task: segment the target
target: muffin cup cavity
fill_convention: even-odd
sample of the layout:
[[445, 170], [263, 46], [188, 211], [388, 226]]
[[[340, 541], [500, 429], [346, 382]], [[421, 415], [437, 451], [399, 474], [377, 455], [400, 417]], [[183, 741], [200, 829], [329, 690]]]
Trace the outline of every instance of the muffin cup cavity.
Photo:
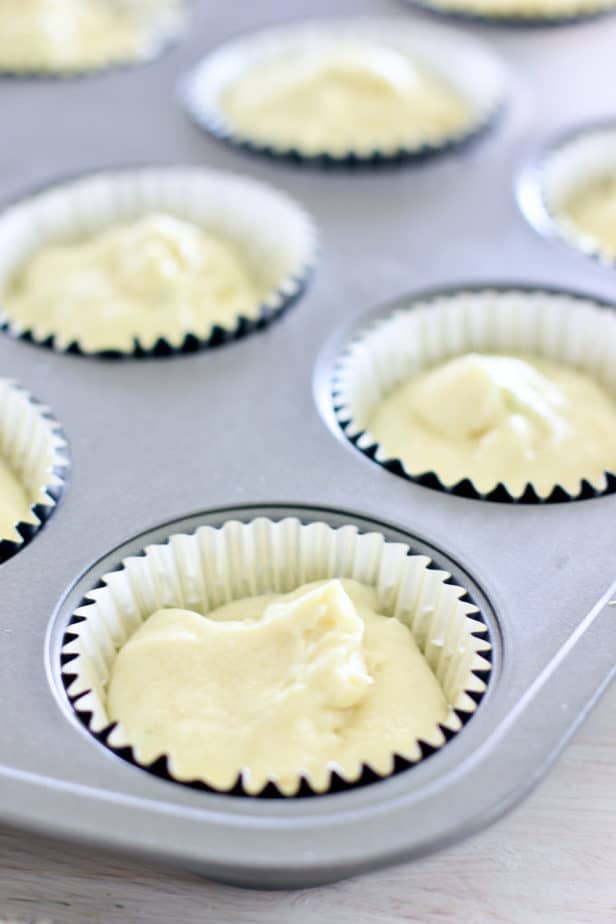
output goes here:
[[490, 491], [481, 493], [470, 477], [453, 484], [445, 484], [437, 471], [414, 471], [400, 459], [387, 456], [374, 436], [362, 424], [376, 404], [397, 386], [420, 373], [450, 359], [471, 352], [529, 353], [568, 365], [593, 378], [616, 400], [616, 316], [611, 306], [585, 296], [557, 291], [502, 287], [462, 288], [406, 297], [381, 314], [379, 319], [363, 327], [342, 351], [332, 375], [331, 393], [335, 417], [346, 438], [362, 453], [394, 473], [422, 485], [466, 497], [494, 501], [533, 503], [579, 500], [616, 491], [616, 471], [605, 471], [600, 478], [580, 480], [579, 489], [572, 493], [556, 482], [547, 494], [528, 482], [521, 491], [501, 481]]
[[[449, 573], [435, 569], [426, 555], [414, 554], [407, 544], [387, 541], [379, 532], [361, 533], [354, 524], [335, 528], [322, 521], [303, 522], [293, 516], [278, 520], [261, 517], [245, 522], [230, 520], [220, 527], [201, 526], [192, 534], [172, 534], [165, 544], [147, 546], [141, 556], [124, 559], [118, 570], [105, 575], [99, 586], [88, 593], [66, 629], [62, 654], [64, 686], [78, 718], [96, 738], [121, 757], [168, 780], [239, 796], [295, 796], [322, 794], [372, 782], [409, 767], [441, 748], [472, 716], [486, 689], [491, 666], [489, 633], [485, 621], [463, 587], [450, 582]], [[265, 787], [254, 788], [247, 768], [237, 767], [237, 779], [224, 791], [211, 784], [206, 773], [199, 779], [179, 779], [168, 756], [164, 754], [145, 767], [120, 724], [110, 724], [106, 708], [106, 688], [117, 651], [151, 614], [162, 607], [186, 608], [205, 614], [230, 601], [265, 593], [287, 593], [308, 582], [336, 578], [352, 578], [376, 589], [379, 612], [400, 619], [411, 631], [451, 706], [447, 718], [424, 740], [410, 740], [405, 754], [384, 753], [379, 768], [362, 764], [350, 778], [332, 763], [320, 777], [304, 775], [282, 785], [273, 775]]]
[[[508, 82], [504, 66], [482, 43], [456, 33], [447, 34], [423, 24], [411, 27], [398, 20], [361, 18], [306, 21], [308, 22], [271, 28], [231, 40], [207, 55], [183, 81], [180, 93], [185, 109], [198, 126], [227, 143], [250, 152], [293, 162], [319, 166], [375, 166], [427, 157], [467, 142], [487, 128], [504, 105]], [[304, 54], [306, 49], [350, 37], [380, 42], [406, 54], [467, 99], [473, 112], [466, 127], [440, 139], [420, 141], [403, 146], [381, 148], [368, 145], [344, 150], [307, 151], [298, 146], [253, 138], [234, 124], [232, 117], [225, 112], [222, 102], [224, 92], [255, 65], [273, 60], [281, 53]]]
[[10, 67], [0, 62], [0, 79], [7, 78], [18, 80], [60, 80], [81, 79], [112, 71], [135, 67], [145, 64], [157, 58], [170, 46], [180, 39], [185, 31], [189, 17], [185, 0], [170, 5], [168, 9], [161, 9], [154, 14], [149, 28], [145, 29], [142, 47], [134, 56], [113, 56], [88, 64], [81, 64], [61, 66], [28, 64], [21, 67]]
[[582, 192], [594, 182], [606, 178], [612, 178], [616, 183], [616, 121], [612, 121], [580, 127], [551, 142], [533, 163], [529, 165], [522, 175], [519, 187], [519, 197], [522, 210], [529, 221], [544, 235], [558, 238], [610, 269], [616, 268], [616, 253], [603, 246], [599, 240], [576, 225], [567, 214], [567, 204], [571, 197]]
[[535, 26], [553, 26], [564, 25], [605, 15], [614, 9], [614, 0], [567, 0], [560, 10], [555, 10], [541, 0], [527, 0], [516, 10], [514, 1], [508, 6], [500, 7], [492, 0], [472, 0], [462, 3], [449, 0], [404, 0], [407, 4], [436, 15], [459, 21], [482, 22], [508, 26], [530, 27]]
[[147, 337], [137, 335], [119, 349], [97, 350], [46, 326], [42, 329], [25, 327], [0, 303], [0, 325], [12, 335], [63, 352], [106, 357], [142, 357], [194, 351], [232, 341], [267, 325], [295, 302], [307, 287], [316, 257], [316, 229], [304, 209], [282, 192], [244, 176], [196, 167], [150, 167], [97, 172], [49, 188], [17, 202], [0, 214], [0, 300], [9, 282], [39, 250], [47, 246], [87, 239], [117, 224], [131, 222], [154, 212], [167, 212], [231, 242], [266, 295], [249, 315], [238, 315], [230, 324], [210, 323], [201, 330], [182, 329], [173, 336]]
[[21, 549], [33, 538], [53, 512], [64, 490], [68, 468], [67, 443], [59, 424], [46, 407], [38, 403], [28, 392], [11, 380], [0, 379], [0, 458], [6, 463], [30, 496], [31, 502], [29, 515], [14, 525], [11, 535], [0, 537], [0, 563], [9, 559]]

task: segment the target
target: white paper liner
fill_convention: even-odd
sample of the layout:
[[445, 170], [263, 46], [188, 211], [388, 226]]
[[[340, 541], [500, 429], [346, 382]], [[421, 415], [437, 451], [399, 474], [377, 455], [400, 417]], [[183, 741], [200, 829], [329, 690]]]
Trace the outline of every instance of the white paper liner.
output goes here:
[[[504, 66], [484, 44], [459, 33], [450, 33], [422, 24], [379, 18], [359, 17], [308, 21], [270, 28], [229, 41], [205, 57], [188, 76], [181, 89], [181, 97], [189, 114], [197, 124], [221, 139], [254, 152], [300, 161], [330, 164], [355, 164], [402, 160], [434, 153], [468, 140], [489, 125], [502, 106], [506, 97], [508, 81]], [[427, 71], [459, 91], [470, 103], [475, 115], [464, 129], [440, 139], [404, 147], [340, 151], [324, 150], [318, 154], [308, 153], [297, 147], [254, 139], [237, 129], [221, 104], [223, 92], [252, 66], [296, 47], [299, 54], [308, 45], [331, 41], [332, 37], [343, 39], [360, 38], [383, 43], [412, 56]]]
[[[244, 176], [197, 167], [149, 167], [98, 172], [53, 187], [19, 201], [0, 215], [0, 301], [9, 281], [41, 247], [90, 237], [118, 223], [130, 222], [155, 211], [165, 211], [234, 242], [250, 273], [268, 293], [249, 316], [239, 316], [228, 327], [217, 323], [201, 330], [186, 330], [171, 338], [135, 337], [134, 343], [124, 349], [101, 351], [104, 355], [156, 355], [214, 345], [237, 338], [260, 327], [277, 317], [303, 293], [316, 257], [316, 232], [312, 221], [300, 205], [280, 191]], [[98, 355], [57, 331], [26, 329], [0, 303], [0, 324], [13, 334], [59, 350]]]
[[607, 177], [616, 178], [616, 122], [610, 125], [592, 126], [578, 130], [550, 148], [535, 172], [536, 192], [550, 231], [586, 255], [595, 258], [608, 267], [616, 267], [616, 252], [611, 252], [598, 239], [582, 230], [568, 217], [566, 205], [571, 196], [581, 191], [594, 181]]
[[0, 562], [4, 562], [23, 547], [38, 531], [54, 509], [63, 490], [67, 468], [66, 441], [59, 425], [47, 408], [39, 404], [24, 390], [11, 380], [0, 379], [0, 456], [27, 491], [31, 499], [30, 514], [21, 521], [16, 523], [9, 536], [0, 536]]
[[179, 0], [175, 3], [169, 3], [167, 7], [163, 5], [157, 11], [152, 5], [139, 0], [130, 1], [142, 17], [146, 15], [146, 6], [150, 5], [150, 20], [147, 28], [143, 32], [143, 41], [141, 47], [134, 56], [112, 56], [89, 63], [63, 67], [59, 66], [26, 64], [19, 67], [3, 65], [0, 60], [0, 77], [51, 79], [67, 79], [86, 76], [108, 70], [136, 66], [152, 60], [164, 51], [166, 47], [176, 41], [184, 31], [188, 17], [185, 0]]
[[582, 480], [576, 493], [568, 491], [556, 482], [547, 495], [529, 482], [521, 491], [501, 481], [488, 493], [481, 493], [469, 478], [455, 485], [444, 484], [437, 472], [414, 471], [399, 459], [387, 458], [375, 437], [362, 424], [376, 404], [400, 384], [441, 362], [469, 352], [506, 352], [535, 354], [573, 367], [595, 379], [616, 399], [616, 314], [606, 306], [587, 298], [562, 292], [525, 289], [481, 287], [408, 298], [407, 304], [362, 330], [341, 355], [333, 375], [332, 396], [336, 417], [346, 436], [363, 452], [385, 467], [414, 481], [467, 496], [507, 501], [571, 500], [616, 491], [616, 472], [606, 472], [594, 481]]
[[[230, 601], [269, 592], [287, 593], [310, 581], [348, 577], [376, 588], [379, 613], [397, 617], [409, 627], [452, 707], [446, 720], [424, 741], [411, 740], [404, 755], [383, 754], [390, 775], [396, 761], [409, 765], [444, 745], [474, 711], [486, 687], [490, 647], [485, 623], [463, 588], [448, 582], [449, 573], [431, 568], [428, 556], [411, 554], [406, 544], [389, 542], [378, 532], [360, 534], [354, 524], [334, 529], [325, 522], [303, 523], [292, 517], [275, 522], [262, 516], [250, 522], [229, 521], [219, 528], [201, 526], [194, 534], [173, 534], [166, 544], [147, 547], [143, 556], [124, 559], [120, 570], [104, 575], [100, 586], [86, 595], [86, 602], [76, 610], [63, 649], [65, 685], [74, 708], [90, 730], [114, 750], [131, 749], [123, 754], [142, 767], [136, 752], [120, 724], [110, 730], [105, 704], [106, 688], [116, 653], [143, 622], [160, 607], [188, 608], [205, 614]], [[320, 783], [304, 776], [284, 790], [273, 776], [269, 785], [283, 795], [296, 795], [303, 785], [313, 792], [328, 792], [336, 775], [346, 783], [358, 783], [366, 772], [383, 775], [378, 769], [359, 765], [352, 778], [341, 777], [340, 768], [332, 763]], [[257, 795], [247, 769], [239, 767], [234, 791]], [[177, 780], [171, 759], [162, 774]], [[203, 776], [198, 782], [214, 789], [205, 769]], [[160, 773], [165, 754], [152, 766]]]
[[552, 0], [511, 0], [506, 4], [498, 3], [498, 0], [405, 0], [409, 5], [419, 7], [434, 12], [461, 19], [489, 21], [510, 25], [521, 24], [558, 24], [598, 15], [614, 8], [616, 0], [560, 0], [556, 3]]

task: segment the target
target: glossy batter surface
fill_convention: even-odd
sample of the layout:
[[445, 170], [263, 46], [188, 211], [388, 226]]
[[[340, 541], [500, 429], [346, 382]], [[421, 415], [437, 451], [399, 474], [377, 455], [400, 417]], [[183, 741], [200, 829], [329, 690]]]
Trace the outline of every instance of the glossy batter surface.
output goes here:
[[160, 337], [177, 344], [189, 332], [205, 338], [214, 325], [232, 326], [240, 315], [256, 317], [263, 293], [251, 277], [236, 246], [170, 214], [150, 214], [132, 223], [112, 227], [91, 239], [42, 248], [27, 264], [12, 282], [4, 296], [5, 313], [23, 328], [35, 330], [40, 337], [54, 335], [60, 346], [76, 341], [85, 352], [110, 350], [131, 351], [137, 338], [142, 346], [151, 348]]
[[582, 477], [601, 484], [606, 470], [616, 471], [616, 404], [595, 380], [572, 368], [537, 357], [468, 354], [446, 362], [397, 387], [376, 406], [363, 424], [381, 445], [384, 456], [401, 458], [412, 474], [435, 471], [445, 485], [453, 485], [468, 476], [479, 491], [487, 492], [502, 481], [517, 496], [531, 482], [541, 495], [548, 495], [557, 483], [572, 493], [578, 492]]
[[285, 793], [296, 792], [301, 774], [307, 774], [315, 787], [326, 788], [331, 766], [339, 766], [348, 777], [356, 777], [363, 762], [385, 773], [391, 769], [392, 754], [410, 752], [417, 738], [431, 733], [449, 712], [443, 693], [408, 628], [397, 619], [377, 613], [375, 590], [354, 581], [331, 580], [308, 584], [287, 595], [260, 596], [236, 601], [204, 616], [187, 610], [163, 609], [153, 614], [122, 647], [111, 669], [107, 703], [110, 719], [120, 721], [141, 762], [148, 763], [163, 753], [170, 755], [172, 773], [179, 779], [200, 778], [219, 788], [230, 788], [242, 770], [245, 788], [256, 793], [272, 778]]

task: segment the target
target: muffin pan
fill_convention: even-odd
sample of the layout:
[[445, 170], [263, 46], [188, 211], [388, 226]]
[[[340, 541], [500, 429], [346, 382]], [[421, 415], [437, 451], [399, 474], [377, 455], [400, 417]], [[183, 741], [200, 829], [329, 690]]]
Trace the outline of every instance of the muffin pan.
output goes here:
[[[404, 293], [491, 281], [578, 290], [602, 301], [613, 300], [612, 273], [564, 248], [554, 248], [529, 229], [514, 204], [514, 178], [530, 136], [568, 124], [568, 87], [575, 74], [576, 106], [596, 115], [601, 74], [610, 70], [616, 20], [584, 25], [584, 42], [572, 42], [573, 32], [494, 34], [493, 43], [519, 74], [510, 110], [483, 144], [427, 164], [388, 171], [317, 173], [256, 159], [218, 145], [191, 126], [173, 97], [175, 83], [202, 54], [230, 35], [284, 16], [279, 0], [270, 0], [239, 18], [235, 9], [194, 6], [196, 28], [188, 39], [146, 69], [72, 83], [0, 82], [0, 108], [13, 149], [4, 155], [0, 194], [4, 204], [70, 170], [95, 169], [121, 163], [196, 163], [253, 175], [291, 194], [315, 217], [322, 251], [312, 287], [279, 323], [220, 350], [139, 361], [95, 359], [45, 350], [3, 334], [0, 338], [0, 377], [14, 378], [51, 405], [70, 442], [71, 478], [59, 508], [33, 542], [0, 567], [0, 620], [4, 641], [0, 696], [5, 705], [0, 760], [0, 821], [180, 865], [226, 882], [257, 887], [309, 886], [427, 853], [473, 832], [496, 818], [537, 782], [616, 672], [614, 555], [616, 495], [552, 504], [502, 504], [456, 496], [412, 484], [362, 457], [341, 433], [332, 411], [329, 373], [350, 328], [374, 308]], [[92, 736], [75, 716], [62, 683], [60, 650], [71, 615], [105, 572], [171, 534], [258, 515], [354, 524], [425, 552], [467, 590], [488, 624], [492, 646], [491, 680], [478, 708], [461, 732], [428, 759], [383, 781], [323, 796], [283, 799], [235, 798], [178, 785], [119, 759]], [[337, 1], [333, 13], [382, 13], [381, 3]], [[305, 1], [297, 14], [327, 13], [330, 3]], [[90, 122], [86, 146], [81, 116], [86, 109], [110, 115]], [[414, 15], [402, 6], [390, 13], [408, 23]], [[36, 168], [38, 150], [45, 150], [44, 167]], [[593, 72], [583, 66], [592, 52]], [[142, 106], [147, 81], [148, 109]]]

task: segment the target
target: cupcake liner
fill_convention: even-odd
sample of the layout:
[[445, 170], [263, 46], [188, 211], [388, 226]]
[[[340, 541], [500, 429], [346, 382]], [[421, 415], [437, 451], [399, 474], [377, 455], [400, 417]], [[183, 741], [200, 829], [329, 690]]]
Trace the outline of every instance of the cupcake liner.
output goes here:
[[[293, 517], [276, 521], [261, 516], [249, 522], [230, 520], [221, 527], [202, 526], [193, 533], [172, 535], [165, 544], [148, 546], [141, 556], [124, 559], [118, 570], [105, 575], [97, 588], [88, 593], [69, 624], [62, 649], [63, 677], [68, 696], [79, 719], [100, 742], [123, 758], [166, 779], [201, 788], [238, 795], [290, 796], [321, 794], [371, 782], [407, 768], [442, 747], [470, 719], [486, 689], [491, 666], [489, 633], [483, 618], [463, 588], [451, 583], [449, 573], [434, 569], [428, 556], [413, 554], [406, 544], [389, 542], [378, 532], [360, 533], [354, 524], [334, 528], [323, 522], [301, 522]], [[279, 785], [273, 776], [264, 789], [254, 789], [247, 769], [238, 767], [238, 777], [228, 789], [217, 788], [205, 777], [188, 780], [175, 776], [171, 760], [162, 753], [151, 765], [142, 764], [120, 724], [110, 725], [105, 705], [105, 692], [112, 664], [119, 649], [150, 614], [162, 607], [183, 607], [205, 613], [230, 601], [269, 592], [285, 593], [313, 580], [348, 577], [376, 588], [380, 613], [396, 616], [408, 626], [445, 693], [450, 709], [447, 719], [424, 741], [409, 741], [408, 753], [385, 755], [390, 765], [386, 774], [364, 763], [350, 779], [334, 763], [320, 782], [303, 774], [292, 787]]]
[[12, 380], [0, 379], [0, 457], [6, 462], [33, 498], [28, 518], [16, 523], [10, 536], [0, 537], [0, 563], [5, 562], [27, 544], [37, 533], [54, 510], [62, 494], [65, 485], [68, 466], [66, 451], [67, 443], [59, 424], [45, 406], [41, 405], [27, 392]]
[[29, 80], [60, 80], [81, 79], [112, 71], [128, 69], [145, 64], [155, 59], [178, 40], [185, 28], [188, 17], [184, 1], [175, 9], [161, 10], [156, 16], [145, 38], [142, 50], [136, 57], [112, 58], [88, 65], [81, 65], [73, 67], [37, 67], [28, 65], [22, 68], [10, 68], [0, 63], [0, 79]]
[[139, 357], [188, 352], [234, 340], [269, 324], [300, 297], [309, 281], [316, 255], [316, 230], [306, 212], [288, 196], [266, 185], [234, 174], [194, 167], [150, 167], [99, 172], [57, 185], [15, 203], [0, 214], [0, 293], [34, 254], [47, 245], [87, 238], [118, 223], [128, 222], [154, 211], [165, 211], [230, 240], [241, 253], [251, 274], [268, 293], [250, 316], [240, 315], [227, 327], [217, 322], [200, 331], [184, 329], [174, 337], [136, 337], [124, 349], [94, 350], [47, 327], [43, 330], [26, 328], [10, 316], [7, 308], [0, 305], [0, 326], [14, 336], [63, 352], [106, 357], [130, 356]]
[[344, 350], [335, 367], [332, 379], [332, 398], [335, 417], [346, 438], [359, 450], [380, 465], [412, 482], [465, 497], [494, 501], [533, 503], [577, 500], [616, 492], [616, 472], [607, 471], [597, 481], [581, 480], [578, 491], [572, 493], [556, 482], [547, 495], [530, 482], [518, 491], [501, 481], [491, 491], [481, 492], [469, 477], [454, 484], [445, 484], [436, 471], [411, 471], [401, 459], [387, 457], [375, 437], [359, 423], [382, 398], [398, 385], [423, 371], [451, 358], [470, 352], [508, 352], [533, 354], [571, 366], [589, 375], [616, 398], [616, 316], [612, 306], [586, 296], [553, 290], [518, 287], [482, 286], [443, 290], [400, 299], [378, 320], [362, 329]]
[[406, 4], [439, 17], [464, 22], [493, 24], [511, 27], [520, 27], [555, 26], [573, 24], [579, 21], [597, 18], [609, 14], [614, 8], [616, 0], [567, 0], [566, 8], [558, 12], [547, 9], [541, 0], [535, 0], [531, 3], [526, 3], [527, 9], [517, 12], [511, 8], [500, 10], [493, 7], [493, 0], [475, 0], [474, 6], [463, 7], [450, 0], [403, 0]]
[[558, 238], [609, 268], [616, 268], [616, 253], [611, 253], [592, 236], [581, 231], [568, 217], [564, 207], [569, 197], [598, 179], [608, 176], [616, 178], [616, 120], [609, 120], [604, 122], [579, 127], [550, 143], [534, 162], [529, 165], [522, 175], [519, 187], [519, 197], [521, 208], [527, 219], [542, 234]]
[[[470, 142], [490, 126], [504, 104], [508, 82], [504, 66], [482, 43], [458, 33], [450, 34], [422, 25], [407, 26], [399, 20], [364, 18], [348, 18], [308, 21], [267, 29], [229, 41], [205, 57], [182, 82], [180, 94], [184, 106], [195, 123], [213, 135], [235, 147], [273, 158], [321, 166], [373, 166], [424, 158]], [[256, 140], [236, 128], [221, 106], [222, 93], [253, 64], [273, 58], [282, 51], [296, 48], [299, 55], [308, 46], [331, 41], [332, 37], [341, 39], [358, 38], [383, 43], [410, 55], [428, 71], [441, 78], [468, 99], [476, 113], [466, 128], [436, 141], [427, 141], [392, 149], [304, 152], [299, 147]]]

